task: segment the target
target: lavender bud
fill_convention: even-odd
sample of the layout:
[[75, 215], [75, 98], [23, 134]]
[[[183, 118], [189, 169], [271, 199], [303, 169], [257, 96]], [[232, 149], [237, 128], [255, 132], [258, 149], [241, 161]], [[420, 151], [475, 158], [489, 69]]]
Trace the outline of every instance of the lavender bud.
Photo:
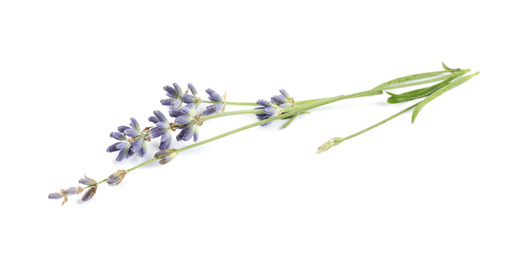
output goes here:
[[72, 187], [67, 189], [66, 191], [66, 195], [75, 195], [80, 194], [83, 190], [83, 188], [78, 186], [79, 187]]
[[93, 185], [97, 183], [94, 179], [90, 178], [89, 178], [85, 176], [85, 178], [80, 178], [79, 182], [80, 184], [89, 185]]
[[194, 84], [188, 83], [188, 88], [191, 92], [193, 95], [197, 95], [197, 93], [198, 93], [196, 89], [193, 85]]
[[161, 159], [159, 163], [163, 165], [169, 162], [177, 155], [177, 151], [174, 149], [164, 149], [166, 150], [162, 150], [155, 154], [155, 158]]
[[124, 178], [126, 174], [126, 171], [124, 170], [118, 170], [118, 171], [109, 176], [107, 180], [107, 183], [112, 186], [115, 186], [121, 183]]
[[188, 104], [193, 103], [197, 103], [198, 101], [198, 99], [194, 96], [190, 94], [183, 94], [181, 97], [181, 98], [183, 102]]
[[273, 106], [272, 103], [266, 100], [261, 99], [256, 102], [256, 103], [261, 106], [267, 107], [271, 107]]
[[285, 96], [281, 95], [275, 95], [277, 96], [273, 96], [271, 99], [272, 102], [280, 104], [287, 103], [288, 101], [288, 100]]
[[124, 133], [125, 130], [131, 128], [128, 126], [119, 126], [118, 129], [119, 132]]
[[286, 90], [282, 89], [279, 90], [282, 95], [284, 96], [289, 100], [293, 99], [292, 98], [287, 92]]
[[[113, 132], [110, 134], [110, 138], [111, 137], [117, 140], [122, 141], [127, 140], [126, 136], [121, 132]], [[124, 131], [132, 130], [134, 129], [127, 128], [129, 129], [124, 129]]]
[[48, 199], [59, 199], [63, 197], [65, 195], [61, 193], [56, 192], [58, 193], [51, 193], [48, 195]]
[[97, 186], [95, 186], [91, 188], [86, 191], [83, 196], [81, 200], [83, 201], [87, 201], [91, 200], [94, 195], [95, 195], [97, 188]]
[[159, 119], [155, 116], [151, 116], [148, 118], [148, 122], [149, 121], [155, 124], [159, 122]]

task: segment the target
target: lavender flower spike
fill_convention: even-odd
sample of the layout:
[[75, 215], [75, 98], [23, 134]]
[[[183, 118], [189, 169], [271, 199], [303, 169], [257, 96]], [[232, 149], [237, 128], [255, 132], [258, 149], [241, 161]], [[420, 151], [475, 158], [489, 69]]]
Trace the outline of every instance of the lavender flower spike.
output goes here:
[[154, 138], [162, 137], [161, 138], [161, 142], [159, 148], [159, 149], [163, 150], [168, 148], [170, 146], [172, 137], [171, 134], [171, 124], [163, 114], [163, 113], [158, 110], [157, 109], [154, 113], [155, 117], [157, 120], [156, 126], [151, 129], [150, 128], [149, 138], [155, 139]]

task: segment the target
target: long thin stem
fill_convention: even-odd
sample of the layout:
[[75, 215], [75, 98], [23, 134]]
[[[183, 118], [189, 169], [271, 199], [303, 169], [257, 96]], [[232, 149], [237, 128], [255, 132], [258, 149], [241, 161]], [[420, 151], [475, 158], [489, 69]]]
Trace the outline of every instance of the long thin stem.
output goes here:
[[412, 109], [417, 106], [420, 102], [419, 102], [385, 119], [373, 125], [353, 134], [343, 138], [338, 137], [330, 139], [330, 140], [322, 145], [317, 149], [317, 153], [320, 153], [326, 151], [332, 147], [337, 145], [344, 141], [352, 138], [362, 134], [375, 128], [387, 122], [408, 111]]
[[381, 121], [369, 127], [351, 135], [343, 138], [343, 140], [347, 140], [357, 136], [375, 128], [389, 121], [406, 112], [412, 109], [418, 105], [420, 103], [417, 103], [413, 105]]
[[204, 103], [215, 104], [235, 105], [242, 106], [255, 106], [258, 105], [254, 102], [238, 102], [220, 101], [215, 101], [203, 100], [200, 102]]

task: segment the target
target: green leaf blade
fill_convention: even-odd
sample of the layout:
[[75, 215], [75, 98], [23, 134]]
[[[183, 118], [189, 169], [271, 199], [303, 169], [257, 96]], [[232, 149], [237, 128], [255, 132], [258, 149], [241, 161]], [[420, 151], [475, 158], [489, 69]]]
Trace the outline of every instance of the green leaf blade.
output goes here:
[[424, 106], [430, 102], [444, 93], [460, 85], [469, 80], [473, 77], [479, 74], [479, 72], [476, 72], [476, 73], [462, 77], [446, 85], [432, 93], [426, 98], [423, 101], [419, 102], [415, 109], [414, 109], [411, 122], [414, 123], [415, 120], [417, 116]]

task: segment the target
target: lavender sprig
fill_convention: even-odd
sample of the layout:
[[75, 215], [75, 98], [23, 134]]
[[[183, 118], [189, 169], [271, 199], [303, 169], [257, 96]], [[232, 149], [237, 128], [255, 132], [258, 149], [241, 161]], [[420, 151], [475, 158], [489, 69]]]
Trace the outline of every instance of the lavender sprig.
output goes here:
[[[177, 83], [163, 88], [169, 98], [161, 100], [162, 105], [168, 106], [170, 116], [174, 118], [172, 123], [160, 110], [154, 110], [154, 115], [147, 119], [155, 125], [141, 129], [135, 118], [131, 118], [130, 126], [118, 126], [117, 132], [113, 132], [109, 135], [118, 141], [107, 148], [108, 152], [120, 152], [115, 160], [119, 161], [137, 154], [141, 157], [145, 156], [147, 151], [147, 142], [152, 139], [160, 137], [159, 151], [152, 158], [126, 170], [118, 170], [99, 182], [85, 176], [78, 181], [86, 187], [76, 186], [47, 195], [49, 199], [63, 199], [62, 205], [68, 201], [68, 197], [84, 193], [81, 200], [87, 201], [93, 198], [99, 185], [105, 182], [112, 186], [119, 185], [127, 174], [150, 163], [158, 161], [162, 164], [166, 164], [175, 158], [177, 154], [256, 126], [266, 125], [280, 119], [290, 119], [283, 127], [288, 126], [297, 116], [315, 108], [346, 99], [364, 97], [382, 94], [383, 91], [424, 84], [439, 81], [443, 81], [433, 86], [400, 94], [390, 93], [389, 103], [396, 103], [423, 98], [425, 99], [376, 124], [354, 134], [343, 138], [337, 137], [330, 140], [318, 148], [319, 153], [383, 124], [414, 108], [412, 123], [418, 113], [426, 104], [447, 91], [467, 81], [478, 73], [459, 78], [471, 70], [451, 69], [443, 64], [444, 71], [415, 74], [388, 81], [370, 90], [347, 95], [300, 101], [296, 102], [285, 89], [280, 90], [280, 95], [272, 96], [270, 100], [261, 99], [256, 102], [227, 102], [225, 98], [210, 88], [205, 90], [210, 101], [201, 100], [196, 89], [192, 84], [188, 84], [187, 92], [183, 93]], [[198, 142], [198, 127], [208, 120], [240, 114], [255, 114], [259, 120], [208, 139]], [[171, 150], [172, 132], [180, 130], [175, 141], [188, 141], [193, 139], [194, 143]], [[242, 106], [254, 106], [254, 109], [224, 112], [226, 104]], [[198, 108], [201, 103], [210, 103], [203, 111], [198, 114]]]

